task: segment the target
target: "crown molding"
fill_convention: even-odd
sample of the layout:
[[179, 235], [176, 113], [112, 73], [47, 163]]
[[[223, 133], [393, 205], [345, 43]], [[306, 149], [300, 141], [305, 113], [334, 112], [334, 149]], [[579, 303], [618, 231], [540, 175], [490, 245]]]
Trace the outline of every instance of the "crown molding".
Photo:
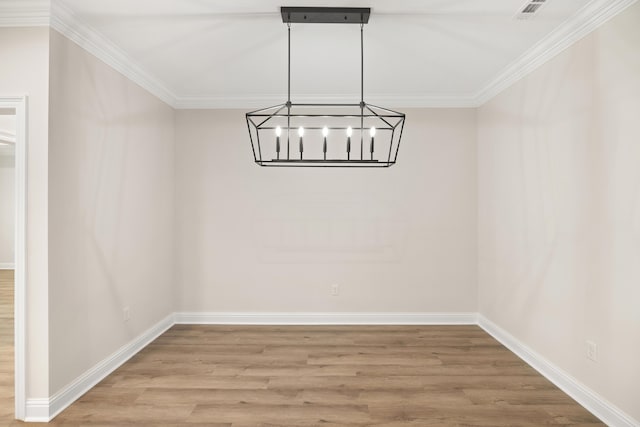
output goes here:
[[98, 32], [75, 17], [72, 11], [58, 1], [54, 1], [51, 5], [51, 14], [50, 23], [51, 27], [131, 80], [169, 105], [175, 107], [176, 96], [161, 82], [139, 67], [132, 58], [112, 42]]
[[21, 27], [48, 26], [50, 23], [50, 0], [3, 0], [0, 4], [0, 27]]
[[480, 106], [487, 102], [500, 93], [564, 50], [637, 1], [638, 0], [592, 0], [569, 19], [559, 26], [543, 39], [504, 69], [478, 92], [475, 97], [476, 104]]

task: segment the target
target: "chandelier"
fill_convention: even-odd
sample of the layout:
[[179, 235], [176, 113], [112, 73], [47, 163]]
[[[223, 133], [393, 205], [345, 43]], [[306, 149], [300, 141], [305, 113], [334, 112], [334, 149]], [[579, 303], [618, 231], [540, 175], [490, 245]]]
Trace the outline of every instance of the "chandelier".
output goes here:
[[[288, 86], [287, 99], [285, 103], [247, 113], [246, 117], [254, 159], [259, 166], [297, 167], [388, 167], [396, 163], [405, 120], [405, 114], [364, 102], [364, 83], [363, 29], [370, 17], [370, 8], [316, 7], [281, 7], [282, 21], [287, 24], [288, 44]], [[360, 24], [360, 34], [361, 74], [360, 101], [352, 103], [296, 103], [291, 101], [291, 23]]]

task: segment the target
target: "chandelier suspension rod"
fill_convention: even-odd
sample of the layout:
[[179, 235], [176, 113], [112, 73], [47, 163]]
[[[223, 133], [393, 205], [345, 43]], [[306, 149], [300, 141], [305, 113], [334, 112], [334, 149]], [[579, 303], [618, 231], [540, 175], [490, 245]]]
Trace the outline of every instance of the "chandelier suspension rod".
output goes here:
[[287, 22], [288, 30], [288, 95], [287, 100], [289, 104], [291, 101], [291, 77], [290, 79], [291, 73], [291, 26], [290, 21], [288, 24]]
[[360, 24], [361, 46], [361, 103], [364, 104], [364, 85], [363, 81], [364, 69], [364, 63], [363, 42], [363, 31], [364, 23]]
[[291, 159], [290, 158], [290, 127], [291, 97], [291, 42], [291, 31], [290, 14], [289, 17], [289, 22], [287, 22], [288, 32], [288, 84], [287, 109], [287, 160]]
[[363, 81], [364, 67], [363, 39], [363, 31], [364, 23], [361, 16], [360, 30], [361, 46], [361, 100], [360, 104], [361, 114], [360, 140], [361, 144], [361, 155], [360, 160], [363, 160], [363, 153], [364, 131], [364, 105], [365, 107], [364, 98], [364, 85]]

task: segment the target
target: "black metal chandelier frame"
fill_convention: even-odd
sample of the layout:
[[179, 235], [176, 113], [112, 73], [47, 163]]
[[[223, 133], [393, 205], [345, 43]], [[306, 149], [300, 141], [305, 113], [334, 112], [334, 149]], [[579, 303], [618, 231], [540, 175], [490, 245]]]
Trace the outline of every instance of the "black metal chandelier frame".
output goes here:
[[[366, 103], [364, 99], [364, 40], [363, 29], [370, 17], [370, 8], [314, 7], [281, 7], [282, 21], [287, 24], [288, 46], [288, 95], [285, 103], [247, 113], [246, 117], [254, 159], [258, 165], [276, 167], [388, 167], [396, 163], [405, 120], [405, 114], [385, 108]], [[291, 98], [291, 23], [343, 23], [360, 25], [360, 103], [292, 103]], [[307, 130], [312, 136], [321, 133], [323, 138], [316, 138], [317, 143], [307, 142], [305, 151], [304, 135]], [[298, 133], [297, 148], [292, 137], [296, 129]], [[356, 146], [352, 154], [352, 136]], [[338, 130], [338, 139], [332, 134]], [[340, 131], [345, 132], [343, 137], [339, 137]], [[281, 135], [286, 140], [281, 145]], [[328, 138], [330, 131], [332, 136], [328, 143]], [[327, 121], [333, 122], [329, 127]]]

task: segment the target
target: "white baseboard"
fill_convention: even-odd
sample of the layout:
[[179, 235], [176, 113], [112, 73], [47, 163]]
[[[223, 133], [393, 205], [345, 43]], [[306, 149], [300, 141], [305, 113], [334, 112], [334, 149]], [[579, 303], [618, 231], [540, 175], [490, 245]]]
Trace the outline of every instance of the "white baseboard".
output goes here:
[[102, 361], [90, 369], [64, 388], [47, 399], [27, 399], [25, 422], [48, 422], [119, 367], [167, 330], [174, 325], [174, 315], [171, 314]]
[[500, 327], [482, 315], [478, 315], [478, 325], [488, 333], [567, 394], [609, 426], [614, 427], [636, 427], [640, 426], [639, 422], [578, 381], [566, 372], [547, 360]]
[[4, 263], [0, 262], [0, 270], [14, 270], [15, 268], [15, 264], [13, 263]]
[[41, 422], [46, 423], [51, 420], [50, 413], [50, 398], [33, 398], [31, 399], [27, 399], [26, 404], [26, 415], [24, 421], [29, 422]]
[[338, 312], [296, 313], [258, 312], [252, 313], [216, 312], [180, 312], [175, 314], [175, 323], [180, 324], [227, 324], [250, 325], [442, 325], [477, 324], [477, 313], [352, 313]]

